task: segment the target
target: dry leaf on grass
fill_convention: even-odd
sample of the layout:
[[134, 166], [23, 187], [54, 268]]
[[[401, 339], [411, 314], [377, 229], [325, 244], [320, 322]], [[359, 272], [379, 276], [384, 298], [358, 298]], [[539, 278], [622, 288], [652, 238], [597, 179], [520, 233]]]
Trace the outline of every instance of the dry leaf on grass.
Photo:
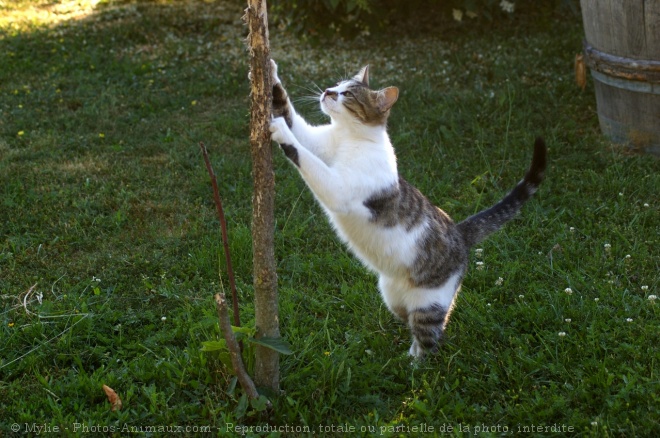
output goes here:
[[108, 386], [104, 384], [103, 389], [107, 396], [109, 401], [112, 405], [111, 410], [113, 411], [120, 410], [122, 407], [122, 402], [121, 400], [114, 390]]
[[583, 54], [576, 54], [575, 61], [575, 68], [576, 84], [583, 90], [585, 89], [587, 82], [587, 72]]

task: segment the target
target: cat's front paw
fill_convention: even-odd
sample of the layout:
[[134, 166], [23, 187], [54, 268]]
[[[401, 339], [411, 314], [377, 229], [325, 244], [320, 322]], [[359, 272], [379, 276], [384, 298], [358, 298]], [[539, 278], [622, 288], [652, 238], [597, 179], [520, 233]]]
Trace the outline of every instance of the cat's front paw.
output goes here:
[[281, 145], [286, 144], [290, 145], [294, 143], [295, 139], [288, 125], [283, 117], [277, 117], [272, 120], [269, 128], [271, 133], [271, 139], [275, 141]]
[[[271, 75], [272, 85], [274, 86], [277, 84], [281, 84], [281, 80], [279, 78], [277, 74], [278, 69], [277, 65], [274, 60], [270, 59], [271, 69]], [[252, 79], [252, 74], [251, 70], [249, 71], [248, 72], [248, 79], [251, 83]]]
[[298, 150], [295, 145], [296, 140], [287, 123], [283, 117], [278, 117], [273, 119], [270, 125], [271, 137], [272, 140], [278, 142], [286, 157], [290, 160], [300, 169], [300, 162]]
[[275, 61], [271, 59], [270, 61], [271, 65], [271, 75], [272, 85], [274, 86], [277, 84], [281, 84], [281, 80], [278, 76], [278, 67]]

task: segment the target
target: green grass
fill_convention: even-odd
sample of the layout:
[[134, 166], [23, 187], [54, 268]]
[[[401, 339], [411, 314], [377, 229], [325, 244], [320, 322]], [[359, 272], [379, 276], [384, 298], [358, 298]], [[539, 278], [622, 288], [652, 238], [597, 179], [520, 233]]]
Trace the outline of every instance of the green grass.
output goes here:
[[[244, 324], [253, 322], [250, 223], [251, 184], [248, 133], [247, 54], [243, 47], [242, 4], [193, 2], [103, 2], [84, 14], [66, 15], [68, 3], [4, 2], [0, 32], [0, 434], [11, 436], [11, 424], [44, 426], [77, 435], [94, 426], [123, 437], [122, 429], [166, 426], [209, 427], [214, 434], [225, 435], [228, 423], [245, 426], [286, 425], [339, 435], [339, 425], [394, 436], [434, 429], [456, 436], [498, 436], [507, 431], [544, 435], [546, 426], [564, 427], [562, 436], [652, 436], [660, 434], [659, 303], [647, 297], [658, 294], [660, 269], [659, 162], [648, 156], [632, 156], [606, 142], [599, 133], [592, 87], [581, 93], [572, 79], [572, 58], [582, 45], [579, 16], [525, 16], [481, 29], [450, 24], [431, 35], [375, 36], [325, 47], [311, 46], [272, 28], [270, 42], [283, 79], [294, 97], [309, 95], [314, 83], [324, 87], [370, 63], [375, 86], [397, 85], [402, 91], [389, 123], [402, 174], [458, 220], [500, 199], [522, 176], [531, 157], [533, 137], [544, 135], [551, 150], [546, 182], [519, 218], [482, 245], [482, 257], [474, 256], [440, 353], [416, 365], [407, 357], [410, 333], [387, 312], [378, 295], [375, 279], [341, 246], [297, 173], [276, 149], [276, 238], [282, 331], [295, 353], [282, 358], [282, 395], [274, 399], [274, 411], [266, 418], [241, 404], [241, 393], [216, 355], [201, 351], [202, 342], [219, 338], [212, 296], [225, 274], [212, 197], [198, 142], [208, 145], [224, 199]], [[125, 408], [112, 413], [101, 385], [115, 388]], [[321, 120], [315, 105], [297, 104], [310, 119]], [[55, 7], [57, 14], [34, 19], [30, 13]]]

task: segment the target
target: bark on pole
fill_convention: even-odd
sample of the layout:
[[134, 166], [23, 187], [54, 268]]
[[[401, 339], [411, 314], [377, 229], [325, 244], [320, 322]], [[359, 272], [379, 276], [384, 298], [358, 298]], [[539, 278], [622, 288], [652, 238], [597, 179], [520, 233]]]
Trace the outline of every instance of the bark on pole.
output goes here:
[[[257, 337], [265, 337], [280, 338], [279, 327], [276, 268], [274, 252], [274, 176], [272, 162], [272, 152], [269, 128], [271, 116], [272, 90], [270, 67], [270, 55], [266, 0], [248, 0], [245, 17], [249, 31], [247, 42], [250, 56], [251, 88], [251, 98], [250, 139], [253, 168], [253, 181], [254, 185], [253, 198], [252, 234], [253, 248], [253, 268], [255, 296], [255, 314]], [[260, 387], [279, 391], [279, 356], [276, 351], [257, 345], [255, 363], [255, 384]]]

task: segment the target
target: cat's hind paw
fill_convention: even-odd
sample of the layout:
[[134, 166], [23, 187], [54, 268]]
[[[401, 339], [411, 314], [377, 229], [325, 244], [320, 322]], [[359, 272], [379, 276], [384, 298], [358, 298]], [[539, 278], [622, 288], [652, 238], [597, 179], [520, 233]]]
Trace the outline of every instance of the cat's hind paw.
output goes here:
[[409, 357], [410, 356], [415, 360], [420, 360], [424, 357], [426, 352], [425, 351], [416, 339], [414, 339], [408, 353]]

